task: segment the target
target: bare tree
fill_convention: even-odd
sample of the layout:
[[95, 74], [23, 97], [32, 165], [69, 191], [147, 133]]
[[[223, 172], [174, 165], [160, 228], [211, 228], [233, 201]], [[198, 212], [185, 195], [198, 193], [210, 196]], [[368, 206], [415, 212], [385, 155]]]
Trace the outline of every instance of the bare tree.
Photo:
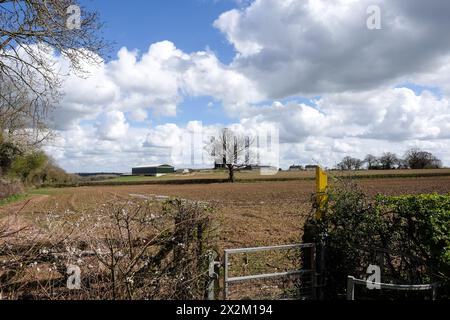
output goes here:
[[375, 156], [371, 154], [369, 154], [365, 157], [364, 162], [367, 163], [367, 168], [370, 170], [377, 168], [378, 168], [379, 164], [379, 159]]
[[380, 158], [380, 163], [383, 169], [388, 170], [393, 169], [394, 167], [398, 162], [398, 158], [396, 154], [389, 152], [385, 152]]
[[398, 169], [407, 169], [409, 168], [408, 161], [404, 160], [406, 159], [399, 159], [401, 158], [397, 159], [397, 161], [396, 165]]
[[211, 154], [217, 164], [223, 165], [228, 171], [229, 179], [228, 177], [229, 182], [235, 182], [235, 171], [240, 168], [247, 167], [250, 163], [250, 151], [254, 141], [249, 137], [239, 134], [227, 128], [225, 128], [215, 137], [211, 141]]
[[48, 130], [45, 122], [46, 110], [48, 102], [45, 98], [31, 100], [27, 88], [18, 88], [9, 82], [0, 83], [0, 95], [5, 98], [0, 101], [0, 143], [14, 143], [19, 150], [25, 150], [37, 147], [47, 138], [51, 135], [51, 131]]
[[92, 12], [80, 7], [80, 25], [71, 27], [68, 23], [71, 16], [70, 8], [77, 3], [73, 0], [0, 0], [0, 73], [5, 80], [9, 78], [12, 83], [25, 85], [35, 92], [39, 93], [37, 86], [29, 76], [39, 74], [47, 86], [51, 87], [55, 85], [53, 65], [47, 60], [48, 56], [45, 54], [52, 53], [54, 49], [57, 54], [61, 54], [69, 60], [73, 68], [80, 70], [83, 62], [90, 61], [95, 61], [97, 58], [96, 54], [101, 53], [106, 48], [106, 44], [99, 36], [100, 25], [97, 12]]
[[347, 156], [343, 158], [343, 159], [337, 166], [338, 169], [343, 170], [360, 170], [364, 162], [359, 159]]
[[429, 152], [423, 151], [417, 148], [412, 148], [406, 152], [405, 156], [405, 160], [410, 168], [413, 169], [439, 168], [442, 167], [442, 163], [439, 159]]
[[[72, 71], [83, 72], [82, 63], [97, 63], [107, 46], [99, 35], [100, 24], [97, 13], [80, 8], [80, 26], [71, 27], [68, 23], [72, 13], [71, 8], [76, 2], [72, 0], [0, 0], [0, 129], [7, 130], [21, 128], [34, 129], [43, 127], [47, 109], [57, 102], [62, 75], [53, 62], [54, 54], [60, 55], [68, 60]], [[22, 134], [29, 131], [22, 129]], [[37, 140], [46, 137], [41, 135]]]

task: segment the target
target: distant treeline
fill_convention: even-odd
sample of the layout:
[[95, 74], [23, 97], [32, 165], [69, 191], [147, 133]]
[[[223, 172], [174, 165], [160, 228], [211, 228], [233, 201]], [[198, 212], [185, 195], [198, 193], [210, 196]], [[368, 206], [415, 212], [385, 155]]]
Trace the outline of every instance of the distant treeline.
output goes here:
[[405, 153], [403, 157], [399, 157], [395, 153], [387, 152], [380, 156], [369, 154], [363, 160], [347, 156], [342, 159], [342, 161], [337, 164], [336, 168], [340, 170], [358, 170], [362, 169], [377, 170], [406, 169], [435, 169], [442, 168], [442, 161], [431, 153], [417, 148], [412, 148]]

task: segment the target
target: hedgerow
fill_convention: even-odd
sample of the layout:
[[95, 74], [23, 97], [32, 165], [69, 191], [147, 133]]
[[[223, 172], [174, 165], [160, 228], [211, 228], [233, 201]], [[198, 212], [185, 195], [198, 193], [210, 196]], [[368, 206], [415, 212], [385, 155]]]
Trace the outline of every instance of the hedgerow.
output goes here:
[[[326, 206], [326, 213], [320, 221], [311, 218], [305, 230], [306, 241], [325, 241], [326, 246], [325, 263], [326, 293], [330, 299], [345, 293], [347, 276], [354, 276], [361, 279], [366, 279], [367, 267], [371, 264], [379, 265], [382, 272], [382, 282], [400, 284], [419, 284], [440, 283], [439, 297], [448, 296], [450, 280], [450, 195], [409, 195], [392, 197], [380, 195], [371, 199], [351, 181], [341, 181], [338, 185], [328, 191], [328, 202]], [[393, 298], [387, 294], [383, 298]]]
[[[377, 199], [378, 207], [381, 212], [393, 212], [398, 218], [396, 223], [398, 235], [407, 235], [407, 238], [402, 240], [408, 240], [415, 245], [411, 253], [420, 254], [424, 255], [435, 268], [439, 272], [443, 272], [443, 275], [450, 276], [450, 194], [446, 195], [431, 194], [427, 195], [413, 195], [392, 197], [378, 196]], [[397, 234], [393, 234], [390, 236], [396, 236]]]

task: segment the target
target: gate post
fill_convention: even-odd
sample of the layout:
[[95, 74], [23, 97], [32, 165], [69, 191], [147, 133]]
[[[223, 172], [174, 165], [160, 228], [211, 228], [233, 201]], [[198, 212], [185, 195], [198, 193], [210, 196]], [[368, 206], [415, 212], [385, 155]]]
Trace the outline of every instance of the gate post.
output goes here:
[[347, 300], [354, 300], [354, 282], [355, 278], [351, 276], [348, 276], [347, 285]]
[[317, 166], [316, 169], [316, 202], [317, 206], [316, 215], [316, 220], [320, 220], [325, 212], [324, 212], [326, 208], [325, 208], [328, 198], [326, 193], [328, 185], [328, 179], [327, 174], [323, 171], [321, 167]]
[[218, 268], [219, 262], [215, 261], [217, 257], [217, 253], [214, 251], [210, 251], [208, 255], [209, 261], [208, 274], [209, 280], [208, 278], [207, 293], [207, 300], [215, 300], [216, 298], [216, 293], [218, 286], [219, 272]]
[[317, 276], [316, 260], [317, 246], [315, 245], [312, 246], [310, 250], [311, 250], [311, 271], [312, 269], [311, 279], [312, 293], [311, 298], [314, 300], [318, 299], [317, 298]]
[[228, 268], [229, 264], [228, 253], [226, 249], [224, 252], [224, 275], [223, 294], [223, 300], [227, 300], [228, 296]]
[[[319, 221], [322, 219], [325, 214], [328, 198], [327, 192], [328, 186], [328, 176], [320, 166], [316, 166], [316, 181], [317, 203], [316, 220]], [[326, 283], [326, 243], [327, 233], [320, 233], [320, 243], [319, 248], [320, 255], [318, 259], [318, 271], [320, 274], [320, 287], [318, 296], [320, 300], [324, 300], [324, 287]]]
[[324, 300], [324, 291], [326, 284], [327, 280], [326, 275], [326, 242], [327, 234], [325, 233], [326, 234], [321, 234], [320, 245], [320, 254], [318, 270], [319, 270], [321, 280], [320, 283], [319, 298], [320, 300]]

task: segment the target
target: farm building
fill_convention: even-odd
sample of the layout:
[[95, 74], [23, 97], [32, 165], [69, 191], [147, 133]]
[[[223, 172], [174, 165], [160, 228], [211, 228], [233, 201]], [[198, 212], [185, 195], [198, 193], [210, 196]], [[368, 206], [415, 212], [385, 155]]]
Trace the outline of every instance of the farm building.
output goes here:
[[265, 165], [247, 165], [247, 166], [242, 169], [245, 170], [249, 170], [253, 171], [262, 170], [269, 170], [278, 171], [279, 169], [278, 167]]
[[155, 176], [159, 176], [175, 172], [175, 168], [170, 165], [164, 164], [162, 165], [155, 165], [141, 166], [132, 168], [132, 175], [136, 175]]

